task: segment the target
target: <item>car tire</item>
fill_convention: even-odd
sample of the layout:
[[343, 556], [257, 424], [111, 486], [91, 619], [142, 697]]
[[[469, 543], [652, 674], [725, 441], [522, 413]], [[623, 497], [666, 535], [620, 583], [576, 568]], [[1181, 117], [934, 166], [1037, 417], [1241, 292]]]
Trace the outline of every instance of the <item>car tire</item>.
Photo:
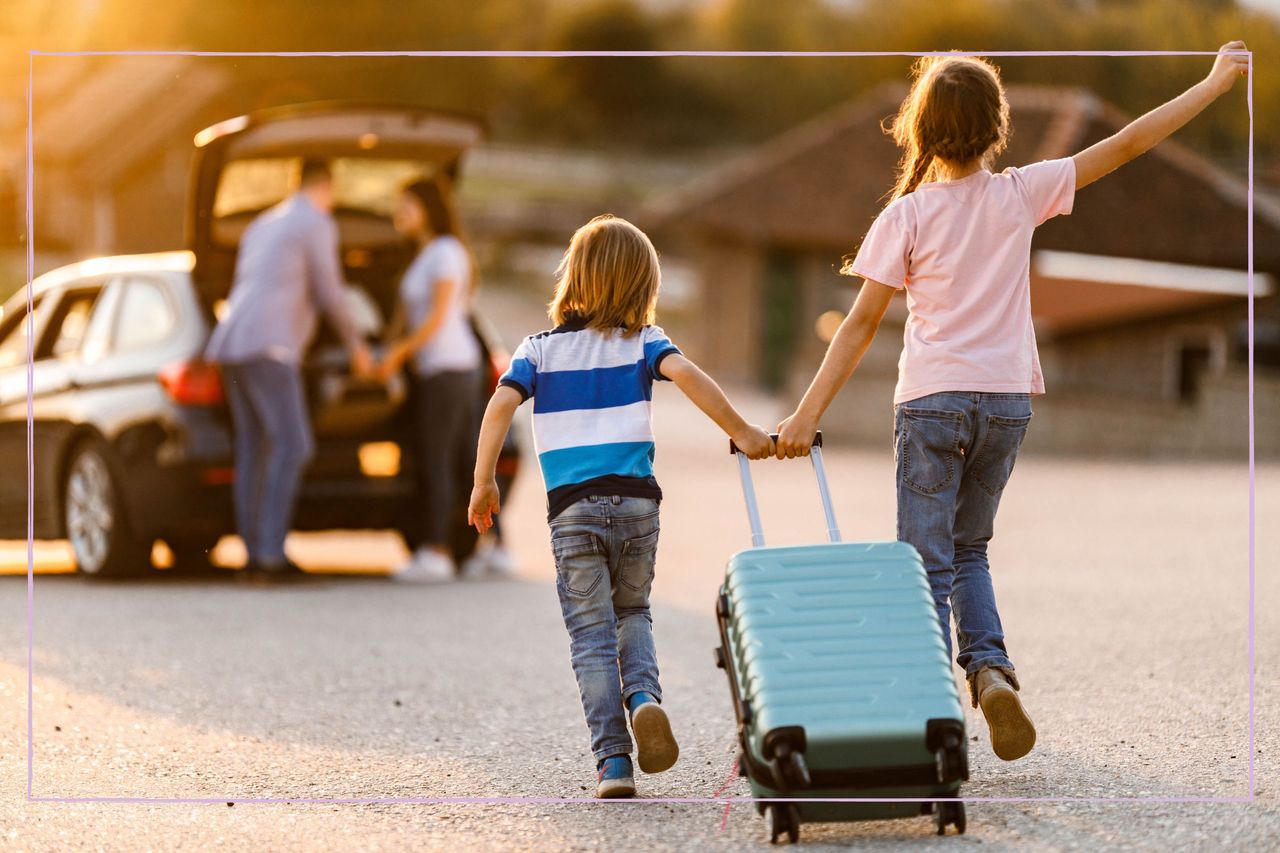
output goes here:
[[72, 450], [64, 470], [62, 499], [65, 530], [75, 556], [77, 572], [97, 577], [136, 575], [152, 569], [149, 544], [137, 536], [129, 523], [107, 447], [99, 440], [92, 439], [81, 442]]

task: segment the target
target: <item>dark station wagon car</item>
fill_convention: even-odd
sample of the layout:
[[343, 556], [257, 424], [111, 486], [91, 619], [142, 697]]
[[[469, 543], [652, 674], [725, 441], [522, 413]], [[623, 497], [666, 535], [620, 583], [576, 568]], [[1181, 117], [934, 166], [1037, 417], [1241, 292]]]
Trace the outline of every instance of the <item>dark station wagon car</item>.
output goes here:
[[[230, 493], [233, 478], [231, 425], [217, 369], [199, 358], [230, 288], [239, 236], [255, 215], [284, 198], [303, 157], [327, 157], [335, 173], [336, 218], [350, 306], [375, 352], [395, 303], [399, 276], [415, 250], [396, 234], [390, 218], [396, 188], [414, 177], [442, 174], [456, 181], [463, 152], [482, 137], [482, 127], [468, 117], [408, 108], [315, 105], [254, 113], [216, 125], [199, 133], [188, 209], [188, 251], [95, 258], [45, 273], [32, 284], [34, 360], [31, 364], [34, 467], [34, 538], [69, 540], [81, 573], [123, 574], [149, 568], [152, 544], [163, 539], [178, 566], [207, 566], [209, 551], [222, 535], [234, 532]], [[404, 376], [384, 384], [352, 378], [346, 353], [323, 323], [304, 364], [317, 451], [303, 483], [293, 529], [392, 529], [413, 548], [421, 522], [420, 485], [414, 460], [415, 419]], [[13, 296], [0, 314], [0, 457], [8, 461], [0, 486], [0, 539], [27, 536], [26, 460], [28, 379], [28, 292]], [[472, 325], [492, 368], [483, 379], [486, 397], [508, 357], [477, 317]], [[454, 515], [454, 552], [461, 559], [476, 543], [460, 505]], [[498, 470], [504, 491], [517, 471], [519, 448], [509, 439]]]

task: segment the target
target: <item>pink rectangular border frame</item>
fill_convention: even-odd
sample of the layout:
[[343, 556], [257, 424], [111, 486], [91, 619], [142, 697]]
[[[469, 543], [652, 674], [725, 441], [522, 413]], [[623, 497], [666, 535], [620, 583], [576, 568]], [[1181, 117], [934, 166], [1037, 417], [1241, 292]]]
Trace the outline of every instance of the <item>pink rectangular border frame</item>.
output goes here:
[[[1217, 51], [673, 51], [512, 51], [478, 50], [423, 51], [299, 51], [277, 52], [155, 50], [124, 51], [30, 51], [27, 96], [27, 183], [26, 187], [28, 335], [27, 386], [27, 474], [28, 478], [27, 595], [27, 802], [60, 803], [213, 804], [470, 804], [482, 805], [609, 804], [625, 807], [649, 804], [720, 804], [772, 802], [751, 797], [648, 798], [640, 800], [603, 800], [581, 797], [492, 797], [350, 798], [68, 797], [34, 796], [34, 719], [33, 706], [34, 590], [33, 313], [31, 284], [34, 278], [34, 207], [33, 85], [35, 56], [94, 56], [315, 57], [517, 58], [550, 57], [801, 57], [812, 58], [963, 55], [993, 57], [1071, 56], [1128, 57], [1153, 56], [1217, 56]], [[1022, 797], [896, 798], [790, 798], [787, 802], [938, 802], [949, 801], [1002, 803], [1253, 803], [1256, 799], [1256, 718], [1255, 651], [1256, 629], [1256, 482], [1254, 380], [1254, 180], [1253, 51], [1232, 51], [1249, 57], [1249, 73], [1246, 80], [1246, 99], [1249, 121], [1247, 215], [1248, 365], [1249, 558], [1248, 633], [1248, 797]]]

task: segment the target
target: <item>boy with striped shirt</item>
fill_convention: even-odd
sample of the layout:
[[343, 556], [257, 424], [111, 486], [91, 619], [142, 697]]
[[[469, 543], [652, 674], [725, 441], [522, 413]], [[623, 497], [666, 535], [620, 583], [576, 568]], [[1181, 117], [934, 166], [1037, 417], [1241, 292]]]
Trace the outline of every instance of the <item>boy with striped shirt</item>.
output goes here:
[[635, 794], [627, 720], [629, 713], [641, 770], [651, 774], [671, 768], [679, 751], [662, 703], [649, 603], [659, 529], [659, 504], [662, 494], [653, 473], [654, 446], [650, 404], [654, 381], [671, 380], [752, 458], [767, 458], [775, 449], [766, 431], [743, 420], [714, 381], [686, 358], [653, 321], [661, 277], [657, 254], [646, 235], [627, 221], [607, 215], [594, 218], [575, 233], [557, 272], [558, 282], [549, 313], [556, 328], [524, 339], [487, 407], [479, 441], [469, 520], [483, 533], [500, 507], [494, 472], [502, 443], [518, 405], [532, 398], [534, 440], [548, 495], [548, 514], [557, 573], [557, 590], [570, 639], [571, 657], [597, 763], [597, 797], [625, 797]]

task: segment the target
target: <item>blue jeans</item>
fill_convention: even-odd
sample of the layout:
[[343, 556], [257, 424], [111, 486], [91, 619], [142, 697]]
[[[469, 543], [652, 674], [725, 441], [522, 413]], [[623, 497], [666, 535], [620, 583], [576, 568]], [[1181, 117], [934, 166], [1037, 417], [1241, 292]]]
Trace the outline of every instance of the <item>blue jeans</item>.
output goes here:
[[285, 561], [284, 542], [289, 529], [301, 478], [314, 453], [314, 441], [309, 423], [301, 374], [298, 366], [267, 359], [220, 366], [235, 431], [235, 479], [233, 494], [237, 527], [252, 563], [277, 566]]
[[661, 700], [649, 602], [659, 533], [659, 503], [654, 499], [613, 496], [590, 496], [572, 504], [551, 521], [551, 539], [557, 572], [557, 590], [570, 640], [571, 661], [578, 685], [596, 760], [632, 752], [624, 703], [635, 693], [645, 691]]
[[1029, 394], [943, 391], [895, 406], [895, 454], [897, 469], [898, 538], [913, 545], [923, 558], [949, 655], [953, 649], [949, 626], [954, 613], [959, 651], [955, 659], [970, 677], [986, 666], [1013, 668], [1007, 652], [989, 569], [987, 551], [1001, 494], [1009, 479], [1032, 415]]

